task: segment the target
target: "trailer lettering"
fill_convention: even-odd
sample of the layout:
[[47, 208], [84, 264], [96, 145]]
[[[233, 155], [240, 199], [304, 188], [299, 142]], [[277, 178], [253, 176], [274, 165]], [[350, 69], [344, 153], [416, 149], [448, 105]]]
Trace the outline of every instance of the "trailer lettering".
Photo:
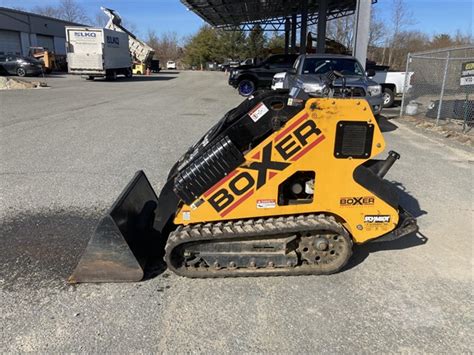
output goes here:
[[118, 46], [119, 44], [119, 38], [117, 37], [111, 36], [107, 35], [109, 36], [106, 36], [106, 40], [108, 44]]
[[96, 37], [96, 33], [94, 32], [74, 32], [74, 36], [79, 37], [94, 38]]

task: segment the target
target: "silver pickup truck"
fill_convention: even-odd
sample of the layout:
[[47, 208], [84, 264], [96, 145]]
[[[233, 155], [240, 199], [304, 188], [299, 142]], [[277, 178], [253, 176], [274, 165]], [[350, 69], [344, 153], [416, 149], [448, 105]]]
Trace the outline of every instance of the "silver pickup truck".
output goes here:
[[294, 64], [293, 68], [286, 73], [279, 73], [274, 76], [272, 88], [279, 88], [290, 89], [294, 87], [301, 88], [310, 95], [318, 96], [322, 95], [322, 91], [325, 86], [325, 76], [328, 72], [337, 71], [345, 77], [337, 79], [334, 83], [334, 97], [363, 97], [368, 101], [375, 116], [381, 113], [383, 105], [383, 99], [381, 86], [368, 77], [374, 74], [370, 72], [366, 73], [356, 58], [350, 56], [330, 54], [305, 54], [298, 57]]

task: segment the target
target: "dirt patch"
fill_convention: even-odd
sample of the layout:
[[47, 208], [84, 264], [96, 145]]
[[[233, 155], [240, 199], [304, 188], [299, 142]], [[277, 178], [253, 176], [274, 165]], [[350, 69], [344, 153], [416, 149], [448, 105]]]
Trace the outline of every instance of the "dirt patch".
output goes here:
[[29, 81], [16, 78], [6, 77], [0, 77], [0, 90], [15, 90], [30, 89], [43, 88], [48, 86], [45, 82], [35, 81]]
[[474, 146], [474, 130], [470, 127], [463, 133], [459, 124], [453, 123], [446, 123], [437, 126], [435, 120], [430, 119], [420, 115], [414, 116], [409, 116], [405, 115], [401, 118], [417, 127], [429, 130], [429, 131], [434, 132], [443, 137], [454, 140], [464, 145], [470, 146]]

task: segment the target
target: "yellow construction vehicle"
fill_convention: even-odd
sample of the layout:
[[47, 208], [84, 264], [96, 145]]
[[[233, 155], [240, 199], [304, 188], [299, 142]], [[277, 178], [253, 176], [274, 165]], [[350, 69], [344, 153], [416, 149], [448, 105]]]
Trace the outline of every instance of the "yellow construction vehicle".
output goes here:
[[373, 159], [385, 150], [384, 138], [367, 102], [362, 99], [334, 97], [333, 78], [340, 73], [329, 73], [325, 97], [309, 97], [301, 90], [259, 92], [229, 112], [180, 158], [171, 169], [167, 180], [158, 198], [142, 170], [138, 172], [100, 223], [70, 280], [77, 282], [137, 281], [143, 278], [147, 255], [164, 248], [164, 258], [169, 269], [182, 276], [201, 277], [330, 274], [341, 270], [350, 258], [354, 244], [395, 239], [417, 231], [416, 220], [400, 206], [397, 188], [383, 177], [400, 155], [391, 151], [385, 160]]
[[134, 63], [132, 67], [132, 73], [135, 75], [142, 75], [146, 74], [146, 70], [147, 68], [146, 64], [139, 62], [141, 63]]
[[42, 47], [29, 47], [29, 56], [34, 58], [42, 62], [44, 72], [49, 74], [54, 70], [58, 70], [62, 71], [67, 70], [66, 55], [57, 55], [53, 52], [46, 49]]

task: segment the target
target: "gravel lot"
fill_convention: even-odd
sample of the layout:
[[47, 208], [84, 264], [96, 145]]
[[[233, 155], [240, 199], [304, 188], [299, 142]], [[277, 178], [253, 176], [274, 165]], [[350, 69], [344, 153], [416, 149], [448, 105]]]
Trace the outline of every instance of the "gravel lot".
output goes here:
[[291, 353], [327, 352], [436, 352], [449, 353], [472, 352], [473, 316], [472, 308], [473, 154], [470, 150], [414, 129], [399, 120], [382, 120], [388, 146], [403, 156], [386, 177], [401, 185], [404, 206], [418, 217], [421, 233], [395, 242], [364, 245], [357, 248], [351, 264], [342, 272], [333, 276], [207, 280], [184, 279], [168, 272], [141, 283], [67, 286], [65, 280], [76, 264], [101, 213], [108, 208], [137, 169], [144, 169], [156, 190], [160, 189], [173, 162], [221, 116], [242, 100], [227, 84], [224, 73], [166, 72], [154, 76], [109, 82], [101, 81], [89, 82], [77, 77], [55, 76], [48, 78], [49, 89], [0, 92], [0, 216], [1, 220], [0, 279], [0, 351], [71, 352], [270, 352]]

